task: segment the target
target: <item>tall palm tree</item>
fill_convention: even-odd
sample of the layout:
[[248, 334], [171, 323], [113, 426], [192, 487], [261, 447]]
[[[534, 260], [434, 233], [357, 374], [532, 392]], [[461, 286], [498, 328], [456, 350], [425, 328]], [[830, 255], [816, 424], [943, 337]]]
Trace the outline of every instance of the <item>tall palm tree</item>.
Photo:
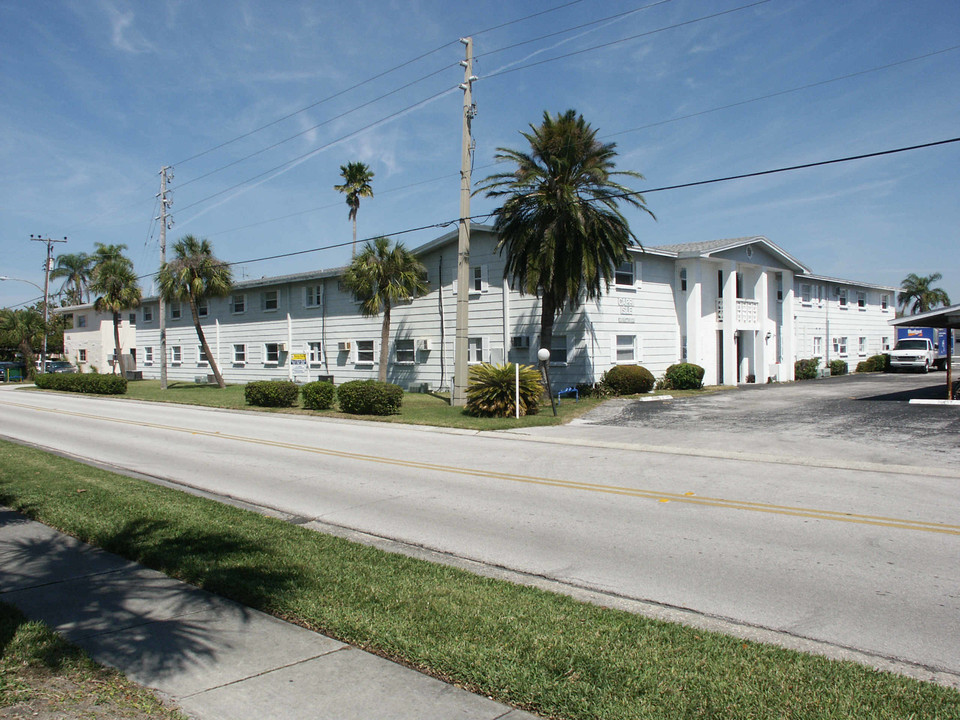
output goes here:
[[169, 301], [188, 301], [196, 332], [206, 358], [220, 388], [224, 388], [225, 384], [214, 355], [211, 351], [200, 323], [198, 308], [201, 301], [213, 297], [226, 297], [232, 290], [232, 273], [229, 265], [213, 256], [212, 247], [207, 239], [199, 239], [192, 235], [186, 235], [173, 245], [174, 259], [161, 267], [158, 276], [158, 283], [162, 296]]
[[357, 227], [356, 219], [361, 197], [374, 197], [370, 182], [375, 175], [365, 163], [359, 162], [351, 162], [346, 165], [340, 166], [340, 173], [344, 180], [344, 184], [333, 186], [336, 191], [346, 194], [346, 203], [349, 208], [348, 219], [352, 221], [353, 227], [353, 234], [352, 257], [356, 257]]
[[495, 174], [485, 179], [476, 192], [486, 191], [487, 197], [506, 198], [496, 213], [495, 229], [499, 237], [497, 249], [506, 255], [504, 278], [512, 279], [522, 292], [541, 296], [541, 347], [551, 348], [554, 319], [567, 307], [600, 296], [602, 283], [609, 286], [617, 267], [629, 258], [627, 249], [637, 241], [618, 205], [619, 200], [654, 217], [641, 196], [613, 179], [618, 176], [643, 178], [638, 172], [614, 171], [615, 144], [598, 142], [595, 130], [573, 110], [554, 116], [545, 111], [541, 125], [522, 135], [530, 145], [529, 152], [498, 147], [497, 160], [516, 163], [515, 171]]
[[363, 249], [355, 258], [343, 276], [344, 283], [361, 303], [361, 312], [369, 317], [383, 313], [380, 349], [380, 359], [378, 377], [381, 382], [385, 382], [389, 355], [389, 343], [392, 306], [399, 301], [411, 299], [427, 292], [429, 288], [426, 279], [426, 269], [422, 262], [399, 241], [391, 248], [388, 238], [380, 237], [365, 245]]
[[121, 254], [106, 258], [97, 263], [93, 279], [89, 289], [97, 296], [94, 302], [94, 308], [99, 312], [111, 312], [113, 321], [115, 348], [113, 367], [114, 374], [124, 374], [123, 358], [120, 334], [121, 313], [125, 310], [138, 307], [142, 298], [142, 293], [131, 261]]
[[56, 265], [50, 275], [51, 279], [65, 278], [60, 292], [65, 294], [70, 304], [78, 305], [83, 303], [85, 297], [89, 298], [88, 284], [91, 278], [91, 272], [95, 261], [94, 257], [85, 253], [70, 253], [57, 256]]
[[950, 300], [948, 295], [942, 288], [933, 288], [932, 284], [942, 279], [942, 274], [937, 272], [927, 276], [921, 276], [911, 273], [902, 281], [898, 297], [898, 303], [905, 312], [909, 304], [913, 303], [910, 314], [919, 314], [935, 308], [941, 305], [950, 306]]

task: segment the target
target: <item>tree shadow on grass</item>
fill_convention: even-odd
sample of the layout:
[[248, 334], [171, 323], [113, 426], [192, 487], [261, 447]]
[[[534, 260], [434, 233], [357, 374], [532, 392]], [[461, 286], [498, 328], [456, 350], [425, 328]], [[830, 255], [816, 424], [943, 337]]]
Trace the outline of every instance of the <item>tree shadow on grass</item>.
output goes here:
[[[252, 617], [251, 609], [166, 576], [42, 526], [26, 522], [23, 517], [9, 510], [0, 509], [0, 600], [18, 607], [30, 619], [43, 621], [61, 635], [88, 651], [94, 659], [123, 669], [131, 678], [151, 685], [173, 677], [176, 683], [190, 685], [189, 676], [215, 665], [219, 657], [232, 650]], [[259, 557], [252, 543], [213, 532], [197, 531], [178, 532], [166, 522], [131, 520], [109, 538], [98, 538], [105, 548], [137, 559], [142, 563], [180, 574], [201, 586], [227, 591], [243, 603], [268, 605], [270, 596], [295, 582], [287, 572], [241, 562], [245, 556]], [[3, 631], [0, 648], [13, 636]], [[216, 560], [224, 558], [237, 560], [225, 564]]]

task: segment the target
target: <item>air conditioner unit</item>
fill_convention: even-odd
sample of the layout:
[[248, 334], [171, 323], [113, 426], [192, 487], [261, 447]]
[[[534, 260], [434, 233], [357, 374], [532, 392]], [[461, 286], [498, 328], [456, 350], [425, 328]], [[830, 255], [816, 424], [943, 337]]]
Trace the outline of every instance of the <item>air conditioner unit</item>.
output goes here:
[[348, 340], [349, 341], [342, 341], [338, 342], [338, 352], [349, 352], [352, 347], [352, 342]]
[[282, 342], [278, 344], [278, 347], [279, 351], [283, 352], [287, 352], [288, 349], [287, 344], [288, 343]]
[[432, 339], [420, 339], [418, 345], [418, 349], [425, 351], [431, 351], [433, 348]]

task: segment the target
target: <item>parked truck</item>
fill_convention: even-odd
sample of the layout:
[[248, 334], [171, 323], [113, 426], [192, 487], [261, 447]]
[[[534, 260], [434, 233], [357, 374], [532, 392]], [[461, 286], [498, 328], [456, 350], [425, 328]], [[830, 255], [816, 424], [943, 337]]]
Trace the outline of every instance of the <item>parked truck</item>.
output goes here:
[[898, 327], [897, 332], [897, 341], [894, 348], [890, 353], [890, 369], [894, 371], [899, 370], [912, 370], [922, 372], [927, 372], [932, 368], [945, 369], [947, 354], [947, 331], [943, 329], [914, 327]]

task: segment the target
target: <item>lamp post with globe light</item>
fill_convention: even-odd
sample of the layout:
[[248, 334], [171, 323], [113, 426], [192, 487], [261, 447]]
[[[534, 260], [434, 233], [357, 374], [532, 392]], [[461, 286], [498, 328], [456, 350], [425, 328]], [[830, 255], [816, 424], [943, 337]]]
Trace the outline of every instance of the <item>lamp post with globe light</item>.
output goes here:
[[545, 378], [550, 399], [553, 415], [558, 416], [550, 382], [549, 371], [550, 350], [546, 348], [540, 348], [538, 351], [537, 356], [541, 364], [542, 371]]

